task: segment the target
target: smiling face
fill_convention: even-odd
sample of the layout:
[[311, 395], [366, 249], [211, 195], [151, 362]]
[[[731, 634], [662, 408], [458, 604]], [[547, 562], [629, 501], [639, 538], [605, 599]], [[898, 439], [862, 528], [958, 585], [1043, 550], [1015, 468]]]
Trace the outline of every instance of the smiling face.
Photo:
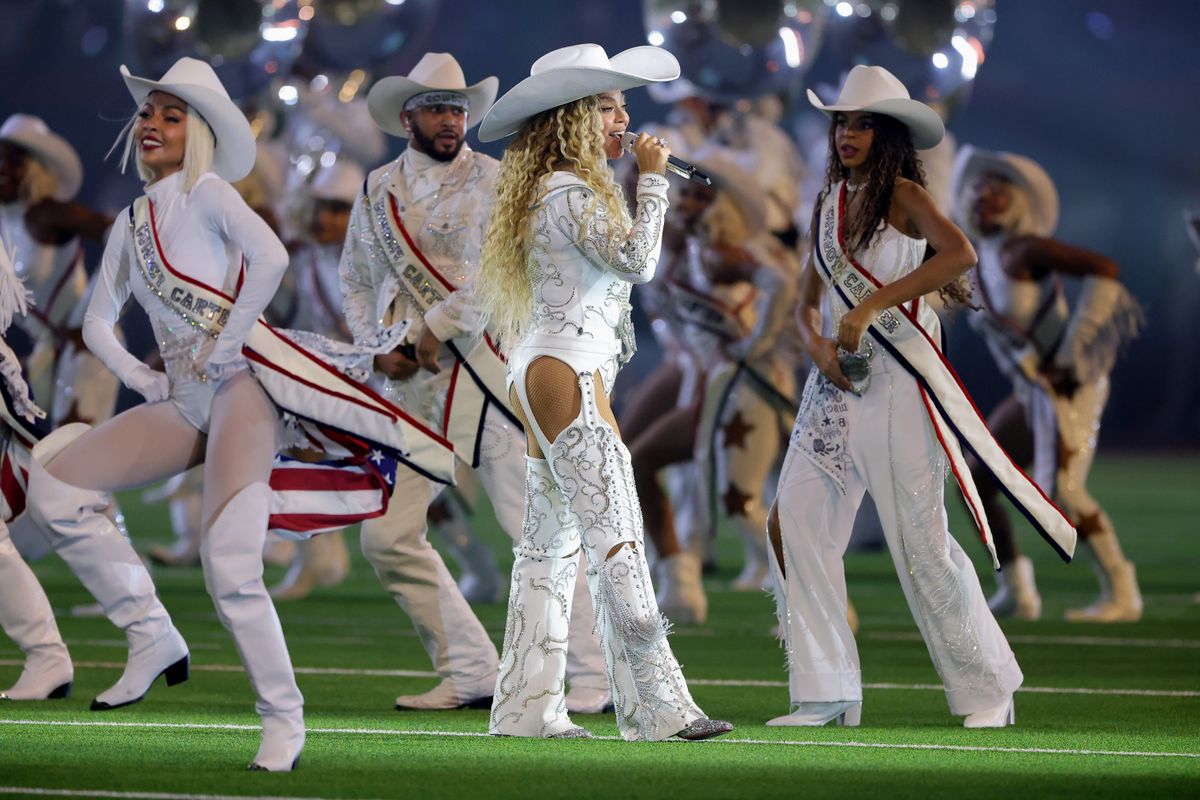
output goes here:
[[465, 140], [466, 109], [459, 106], [444, 104], [417, 107], [402, 114], [402, 119], [410, 134], [410, 146], [440, 161], [451, 161], [459, 154]]
[[160, 91], [152, 91], [139, 111], [134, 130], [134, 140], [142, 161], [146, 168], [159, 180], [181, 169], [186, 149], [186, 132], [188, 112], [187, 103], [176, 96]]
[[629, 118], [623, 93], [618, 91], [603, 92], [597, 96], [600, 102], [600, 113], [604, 139], [604, 150], [606, 158], [613, 160], [619, 159], [623, 154], [620, 139], [611, 134], [623, 134], [628, 129]]
[[834, 143], [840, 163], [849, 170], [855, 170], [865, 165], [868, 161], [877, 126], [874, 115], [866, 112], [851, 111], [847, 112], [836, 112], [834, 119]]

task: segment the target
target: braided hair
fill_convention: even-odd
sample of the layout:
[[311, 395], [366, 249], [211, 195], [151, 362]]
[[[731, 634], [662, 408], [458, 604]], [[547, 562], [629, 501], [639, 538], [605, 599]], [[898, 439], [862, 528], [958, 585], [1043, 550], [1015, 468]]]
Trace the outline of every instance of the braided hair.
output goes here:
[[[845, 222], [845, 241], [852, 254], [865, 252], [886, 224], [897, 178], [904, 178], [926, 188], [925, 174], [906, 125], [895, 118], [881, 114], [871, 114], [874, 133], [866, 168], [866, 176], [862, 190], [865, 200], [856, 214]], [[818, 209], [837, 181], [848, 179], [850, 172], [837, 155], [836, 133], [839, 115], [835, 114], [831, 120], [828, 136], [828, 156], [825, 182], [817, 204]], [[965, 279], [961, 277], [937, 290], [947, 306], [958, 305], [973, 307], [971, 291]]]

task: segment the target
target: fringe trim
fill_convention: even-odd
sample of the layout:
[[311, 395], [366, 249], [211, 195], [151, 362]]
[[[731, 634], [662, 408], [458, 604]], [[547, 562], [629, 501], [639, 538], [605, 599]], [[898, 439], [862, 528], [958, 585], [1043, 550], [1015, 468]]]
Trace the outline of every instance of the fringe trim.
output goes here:
[[1144, 309], [1125, 287], [1121, 286], [1118, 298], [1111, 316], [1105, 324], [1080, 331], [1076, 344], [1076, 374], [1082, 382], [1088, 383], [1111, 371], [1118, 356], [1132, 339], [1136, 337], [1145, 323]]

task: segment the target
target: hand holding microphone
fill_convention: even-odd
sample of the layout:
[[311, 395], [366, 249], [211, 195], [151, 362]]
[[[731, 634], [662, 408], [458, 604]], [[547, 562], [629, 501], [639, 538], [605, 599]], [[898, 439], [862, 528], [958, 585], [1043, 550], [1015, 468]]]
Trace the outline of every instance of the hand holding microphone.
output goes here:
[[613, 132], [611, 135], [621, 140], [622, 149], [636, 157], [640, 171], [653, 171], [663, 173], [668, 170], [684, 178], [696, 181], [706, 186], [711, 185], [711, 179], [706, 175], [698, 171], [696, 167], [670, 154], [666, 146], [666, 141], [650, 135], [627, 131], [623, 133]]

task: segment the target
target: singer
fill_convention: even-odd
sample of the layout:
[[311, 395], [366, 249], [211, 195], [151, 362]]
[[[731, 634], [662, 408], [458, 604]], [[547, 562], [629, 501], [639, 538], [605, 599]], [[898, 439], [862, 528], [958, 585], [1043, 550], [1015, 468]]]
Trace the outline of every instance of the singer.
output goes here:
[[646, 135], [638, 136], [635, 152], [639, 168], [635, 221], [631, 221], [621, 192], [604, 160], [622, 157], [621, 143], [610, 136], [629, 128], [622, 90], [677, 78], [680, 66], [671, 54], [657, 47], [639, 46], [609, 57], [599, 45], [585, 44], [555, 50], [534, 62], [529, 76], [495, 103], [480, 125], [479, 138], [488, 142], [516, 133], [500, 164], [497, 197], [474, 284], [475, 298], [509, 351], [507, 381], [511, 402], [527, 430], [526, 507], [522, 537], [515, 549], [508, 617], [490, 725], [492, 735], [581, 739], [592, 735], [568, 719], [563, 696], [567, 633], [580, 548], [586, 554], [588, 582], [603, 646], [619, 730], [625, 740], [702, 739], [732, 731], [730, 723], [708, 719], [695, 704], [667, 640], [667, 623], [658, 609], [644, 553], [642, 520], [628, 451], [620, 438], [608, 400], [617, 372], [635, 351], [629, 301], [632, 284], [649, 281], [657, 267], [666, 202], [668, 147]]

